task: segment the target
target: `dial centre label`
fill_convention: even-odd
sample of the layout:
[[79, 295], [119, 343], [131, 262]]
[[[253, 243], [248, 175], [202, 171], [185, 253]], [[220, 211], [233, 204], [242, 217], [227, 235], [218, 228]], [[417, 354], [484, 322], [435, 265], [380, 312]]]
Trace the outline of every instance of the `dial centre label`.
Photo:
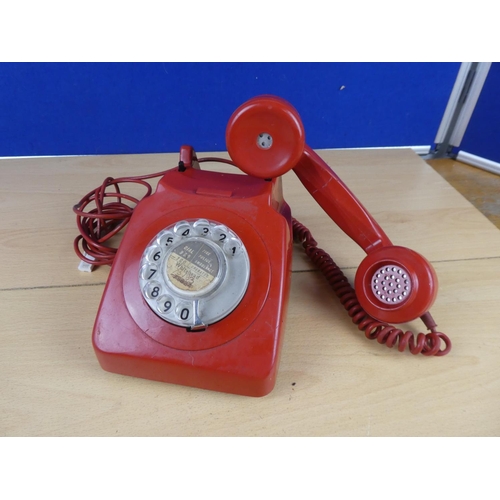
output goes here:
[[219, 259], [214, 249], [202, 241], [192, 240], [184, 243], [173, 249], [167, 260], [166, 267], [167, 276], [173, 285], [181, 290], [192, 292], [201, 291], [212, 283], [218, 275], [220, 266]]

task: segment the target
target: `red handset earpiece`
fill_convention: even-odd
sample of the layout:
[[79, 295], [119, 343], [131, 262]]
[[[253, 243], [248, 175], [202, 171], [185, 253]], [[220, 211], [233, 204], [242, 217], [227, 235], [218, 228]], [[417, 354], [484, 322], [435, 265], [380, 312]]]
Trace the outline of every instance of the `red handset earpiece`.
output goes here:
[[437, 291], [437, 279], [433, 268], [423, 256], [407, 248], [394, 246], [380, 226], [336, 174], [305, 142], [305, 134], [300, 116], [293, 106], [282, 98], [269, 95], [263, 95], [251, 99], [239, 107], [230, 118], [226, 131], [226, 143], [229, 154], [241, 170], [250, 175], [261, 178], [273, 178], [284, 174], [292, 168], [310, 193], [336, 224], [369, 255], [361, 262], [356, 275], [355, 288], [361, 306], [372, 316], [381, 321], [400, 323], [408, 322], [424, 315], [434, 302]]
[[299, 113], [286, 101], [278, 97], [269, 95], [263, 95], [249, 100], [235, 110], [228, 123], [226, 130], [226, 143], [228, 151], [231, 157], [241, 170], [250, 175], [264, 179], [277, 177], [284, 174], [295, 166], [302, 156], [305, 145], [305, 134]]

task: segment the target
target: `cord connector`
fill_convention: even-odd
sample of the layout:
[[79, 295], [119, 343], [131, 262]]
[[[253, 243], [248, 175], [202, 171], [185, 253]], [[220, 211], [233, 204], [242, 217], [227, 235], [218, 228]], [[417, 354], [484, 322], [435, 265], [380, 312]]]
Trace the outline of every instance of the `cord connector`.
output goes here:
[[[92, 272], [96, 266], [85, 261], [81, 260], [78, 266], [78, 270], [84, 272]], [[85, 252], [83, 252], [84, 256], [88, 259], [91, 260], [95, 260], [94, 257], [93, 257], [89, 255]]]

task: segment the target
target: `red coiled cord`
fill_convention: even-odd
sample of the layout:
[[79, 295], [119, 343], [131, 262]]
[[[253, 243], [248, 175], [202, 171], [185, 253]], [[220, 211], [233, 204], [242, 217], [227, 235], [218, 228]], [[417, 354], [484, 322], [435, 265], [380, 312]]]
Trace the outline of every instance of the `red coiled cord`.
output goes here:
[[[436, 331], [436, 326], [429, 313], [422, 318], [432, 333], [419, 333], [416, 338], [412, 332], [402, 330], [383, 322], [378, 321], [367, 314], [358, 302], [355, 291], [349, 283], [346, 277], [330, 256], [323, 250], [317, 247], [317, 243], [307, 228], [295, 219], [292, 220], [294, 240], [302, 244], [308, 256], [314, 264], [324, 275], [352, 319], [353, 323], [357, 325], [359, 330], [365, 332], [365, 336], [369, 339], [376, 340], [381, 344], [385, 344], [391, 348], [398, 344], [398, 351], [403, 352], [408, 345], [410, 352], [415, 355], [420, 353], [426, 356], [443, 356], [449, 353], [451, 349], [451, 340], [444, 334]], [[445, 344], [445, 348], [441, 350], [441, 339]]]

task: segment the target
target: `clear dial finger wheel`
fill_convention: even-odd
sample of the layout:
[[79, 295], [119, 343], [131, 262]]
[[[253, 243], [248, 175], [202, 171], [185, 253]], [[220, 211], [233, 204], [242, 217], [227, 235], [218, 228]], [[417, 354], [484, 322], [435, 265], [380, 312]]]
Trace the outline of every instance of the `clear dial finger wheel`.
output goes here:
[[192, 330], [201, 330], [225, 317], [235, 309], [245, 294], [249, 281], [250, 267], [248, 254], [242, 241], [235, 232], [219, 222], [202, 219], [178, 221], [159, 232], [144, 249], [140, 263], [139, 284], [143, 297], [153, 312], [170, 323]]

